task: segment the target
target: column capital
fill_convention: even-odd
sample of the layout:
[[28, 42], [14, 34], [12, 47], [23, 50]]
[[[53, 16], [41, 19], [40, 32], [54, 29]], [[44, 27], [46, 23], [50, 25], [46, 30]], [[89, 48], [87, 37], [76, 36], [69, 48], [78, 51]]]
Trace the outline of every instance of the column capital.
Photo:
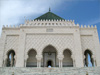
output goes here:
[[57, 57], [59, 60], [63, 60], [64, 56], [65, 55], [60, 54], [58, 55], [57, 56]]
[[42, 61], [40, 60], [44, 57], [41, 55], [36, 55], [37, 62], [38, 61]]

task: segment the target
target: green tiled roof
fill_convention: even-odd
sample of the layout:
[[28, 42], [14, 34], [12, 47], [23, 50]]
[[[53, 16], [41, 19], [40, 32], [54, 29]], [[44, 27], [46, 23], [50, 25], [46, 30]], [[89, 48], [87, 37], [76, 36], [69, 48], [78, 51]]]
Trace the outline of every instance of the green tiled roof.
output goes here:
[[49, 12], [46, 13], [39, 17], [33, 20], [66, 20], [62, 18], [53, 13], [49, 11]]

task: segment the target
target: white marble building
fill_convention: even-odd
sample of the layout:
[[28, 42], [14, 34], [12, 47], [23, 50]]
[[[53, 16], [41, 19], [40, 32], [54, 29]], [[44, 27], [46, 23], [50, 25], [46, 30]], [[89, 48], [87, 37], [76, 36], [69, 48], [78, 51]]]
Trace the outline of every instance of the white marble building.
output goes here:
[[[52, 67], [83, 67], [88, 66], [91, 61], [92, 66], [100, 66], [100, 47], [97, 29], [96, 26], [90, 26], [86, 27], [86, 25], [80, 27], [79, 24], [75, 24], [74, 21], [70, 20], [66, 20], [56, 15], [49, 11], [45, 14], [33, 20], [27, 20], [26, 19], [25, 24], [21, 24], [20, 26], [3, 26], [2, 30], [2, 34], [0, 38], [0, 67], [14, 67], [12, 66], [19, 67], [48, 67], [49, 65]], [[90, 60], [89, 62], [88, 56], [90, 56]]]

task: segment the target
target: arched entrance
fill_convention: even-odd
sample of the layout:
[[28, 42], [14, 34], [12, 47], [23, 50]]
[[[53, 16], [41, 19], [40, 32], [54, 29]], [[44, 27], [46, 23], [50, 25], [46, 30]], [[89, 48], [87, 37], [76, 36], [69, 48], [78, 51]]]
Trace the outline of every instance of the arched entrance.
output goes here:
[[63, 63], [63, 67], [73, 67], [73, 61], [71, 57], [72, 54], [70, 50], [69, 49], [65, 49], [67, 50], [64, 50], [63, 54], [64, 56]]
[[56, 67], [56, 59], [57, 61], [56, 57], [57, 53], [56, 50], [53, 46], [49, 45], [50, 46], [45, 47], [43, 51], [43, 65], [42, 63], [43, 67], [48, 67], [49, 65], [53, 67]]
[[36, 55], [37, 54], [35, 50], [33, 49], [32, 49], [28, 52], [28, 55], [29, 59], [28, 57], [27, 61], [26, 67], [36, 67], [37, 66], [37, 62]]
[[92, 57], [93, 54], [92, 53], [90, 50], [86, 50], [84, 53], [85, 57], [84, 62], [84, 66], [89, 67], [91, 67], [95, 65], [94, 63], [94, 59]]
[[14, 50], [10, 50], [7, 54], [6, 66], [9, 67], [14, 67], [15, 65], [15, 57], [14, 59], [15, 54]]

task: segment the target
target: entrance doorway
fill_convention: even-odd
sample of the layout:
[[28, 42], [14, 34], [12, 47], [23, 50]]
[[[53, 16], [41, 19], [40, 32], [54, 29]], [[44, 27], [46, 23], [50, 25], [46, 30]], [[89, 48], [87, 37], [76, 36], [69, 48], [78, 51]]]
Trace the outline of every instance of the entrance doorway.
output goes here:
[[47, 67], [50, 66], [52, 67], [53, 65], [52, 66], [52, 61], [50, 60], [48, 61], [47, 62]]
[[43, 65], [44, 67], [48, 67], [50, 65], [52, 67], [56, 67], [56, 59], [57, 61], [56, 56], [56, 50], [53, 46], [49, 45], [50, 46], [45, 47], [43, 51]]

